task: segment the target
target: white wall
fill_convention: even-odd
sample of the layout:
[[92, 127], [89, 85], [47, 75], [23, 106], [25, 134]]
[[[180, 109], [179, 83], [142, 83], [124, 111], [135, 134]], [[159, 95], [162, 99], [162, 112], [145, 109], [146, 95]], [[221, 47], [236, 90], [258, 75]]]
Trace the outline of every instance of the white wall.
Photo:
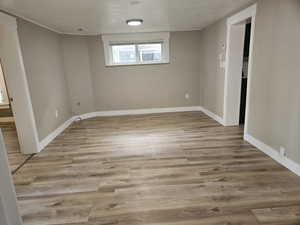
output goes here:
[[2, 98], [1, 100], [3, 101], [0, 101], [0, 105], [2, 104], [6, 105], [4, 104], [9, 104], [9, 101], [6, 87], [5, 80], [2, 68], [2, 65], [0, 65], [0, 89]]
[[6, 216], [5, 213], [4, 209], [5, 210], [3, 201], [1, 197], [1, 194], [0, 197], [0, 224], [3, 225], [8, 225], [7, 222]]
[[[96, 109], [97, 111], [112, 110], [140, 109], [147, 108], [179, 107], [196, 106], [200, 106], [200, 98], [199, 94], [200, 84], [200, 66], [199, 62], [200, 58], [200, 32], [196, 31], [192, 32], [172, 32], [170, 35], [170, 64], [130, 66], [110, 67], [105, 67], [104, 53], [102, 40], [100, 36], [88, 37], [88, 44], [91, 63], [91, 73]], [[184, 98], [186, 93], [190, 95], [189, 99]]]
[[[139, 109], [196, 106], [200, 106], [200, 98], [199, 94], [200, 86], [200, 67], [199, 62], [200, 58], [200, 32], [196, 31], [192, 32], [175, 32], [171, 33], [170, 44], [170, 64], [150, 65], [126, 66], [106, 67], [104, 53], [103, 44], [101, 36], [80, 37], [78, 36], [63, 36], [64, 59], [68, 81], [72, 106], [72, 110], [75, 115], [89, 112], [100, 111]], [[191, 96], [189, 99], [184, 98], [187, 93]], [[80, 105], [76, 104], [80, 101]]]
[[1, 130], [0, 133], [0, 186], [0, 224], [3, 225], [22, 225], [22, 221], [18, 209], [16, 195], [14, 187], [12, 180], [11, 173], [8, 162], [6, 150]]
[[225, 90], [224, 109], [223, 113], [224, 123], [228, 126], [232, 126], [239, 125], [240, 106], [241, 94], [242, 75], [244, 50], [245, 28], [245, 24], [237, 24], [235, 25], [231, 25], [229, 29], [230, 31], [230, 37], [228, 37], [230, 40], [227, 45], [228, 56], [227, 67], [227, 73], [225, 71], [225, 76], [227, 75], [227, 84], [225, 79], [224, 86], [227, 85], [227, 89], [225, 86]]
[[87, 37], [65, 35], [62, 39], [62, 44], [64, 56], [64, 60], [66, 76], [68, 81], [68, 85], [71, 104], [72, 110], [73, 115], [78, 115], [95, 111], [95, 106], [91, 76], [90, 65], [89, 51], [87, 43]]
[[220, 67], [220, 62], [219, 57], [221, 54], [225, 58], [226, 53], [226, 49], [222, 47], [226, 45], [226, 19], [223, 19], [201, 31], [200, 37], [201, 53], [200, 57], [201, 69], [201, 86], [202, 106], [220, 117], [223, 117], [224, 91], [224, 85], [225, 69]]
[[[18, 20], [18, 30], [24, 61], [29, 87], [39, 139], [41, 141], [66, 121], [72, 116], [69, 98], [69, 93], [66, 79], [61, 42], [61, 35], [45, 29], [23, 20]], [[56, 110], [58, 113], [58, 117], [56, 117]]]
[[21, 151], [26, 154], [35, 153], [39, 151], [39, 144], [34, 116], [28, 86], [27, 79], [24, 67], [22, 54], [21, 52], [17, 30], [16, 19], [0, 12], [0, 56], [3, 70], [6, 75], [7, 86], [10, 91], [10, 96], [14, 99], [11, 103], [14, 115]]
[[282, 145], [287, 150], [287, 157], [298, 163], [300, 163], [300, 95], [300, 79], [299, 58], [300, 46], [299, 42], [300, 38], [300, 0], [294, 0], [276, 1], [272, 0], [258, 0], [258, 6], [256, 20], [255, 38], [253, 56], [253, 65], [251, 91], [251, 99], [249, 119], [249, 134], [278, 151]]
[[[300, 0], [259, 0], [257, 4], [257, 9], [253, 56], [253, 63], [250, 92], [251, 93], [249, 105], [249, 122], [248, 127], [250, 135], [276, 150], [279, 151], [280, 147], [284, 147], [287, 152], [287, 157], [300, 164], [300, 153], [299, 149], [300, 143], [300, 96], [299, 55], [300, 49], [299, 45], [300, 35]], [[201, 33], [202, 58], [201, 75], [201, 88], [203, 100], [203, 106], [221, 117], [223, 116], [224, 92], [224, 71], [219, 68], [219, 61], [218, 56], [222, 51], [221, 45], [226, 42], [226, 17], [216, 23], [204, 29]]]

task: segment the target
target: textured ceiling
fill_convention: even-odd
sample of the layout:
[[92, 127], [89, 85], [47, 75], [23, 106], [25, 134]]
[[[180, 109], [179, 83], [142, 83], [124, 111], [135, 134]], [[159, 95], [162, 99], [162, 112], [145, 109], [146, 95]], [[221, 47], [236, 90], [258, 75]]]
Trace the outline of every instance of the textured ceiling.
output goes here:
[[[52, 29], [60, 33], [81, 34], [119, 33], [138, 32], [169, 31], [195, 30], [199, 30], [219, 19], [233, 12], [254, 2], [254, 0], [0, 0], [0, 8], [3, 10]], [[126, 25], [125, 20], [133, 18], [140, 18], [144, 20], [144, 24], [137, 28], [133, 28]], [[84, 31], [77, 31], [80, 27]]]

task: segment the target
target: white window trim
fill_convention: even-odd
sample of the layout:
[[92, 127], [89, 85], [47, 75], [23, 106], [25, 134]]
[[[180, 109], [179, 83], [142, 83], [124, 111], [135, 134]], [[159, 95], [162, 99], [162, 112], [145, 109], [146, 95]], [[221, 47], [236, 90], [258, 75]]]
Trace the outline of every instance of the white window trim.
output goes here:
[[[123, 34], [103, 35], [102, 38], [104, 47], [105, 61], [106, 66], [124, 66], [137, 65], [160, 64], [165, 64], [170, 62], [169, 51], [169, 47], [170, 33], [168, 32], [160, 32], [156, 33], [141, 33], [127, 34]], [[161, 42], [162, 44], [162, 59], [161, 61], [153, 62], [138, 62], [121, 64], [117, 64], [113, 63], [112, 50], [111, 45], [118, 44], [130, 44], [151, 43], [155, 43], [157, 42]]]

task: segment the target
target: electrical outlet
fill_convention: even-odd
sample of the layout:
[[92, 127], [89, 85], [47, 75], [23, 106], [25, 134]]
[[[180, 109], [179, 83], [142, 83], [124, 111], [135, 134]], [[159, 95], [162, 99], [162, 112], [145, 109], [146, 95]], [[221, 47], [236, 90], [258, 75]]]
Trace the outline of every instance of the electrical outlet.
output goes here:
[[284, 147], [280, 147], [280, 156], [282, 157], [286, 157], [286, 149]]
[[56, 109], [55, 113], [55, 117], [58, 118], [58, 110]]
[[225, 61], [221, 61], [220, 64], [220, 68], [225, 69], [226, 65], [226, 61], [224, 60]]
[[224, 50], [226, 50], [226, 45], [224, 44], [222, 44], [222, 50], [226, 51]]
[[187, 92], [185, 95], [185, 99], [189, 99], [190, 97], [190, 96]]

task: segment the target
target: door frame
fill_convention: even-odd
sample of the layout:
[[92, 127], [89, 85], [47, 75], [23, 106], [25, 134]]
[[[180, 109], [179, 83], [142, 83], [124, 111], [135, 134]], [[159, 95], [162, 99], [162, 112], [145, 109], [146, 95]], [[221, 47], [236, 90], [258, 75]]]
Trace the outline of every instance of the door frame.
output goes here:
[[13, 101], [11, 101], [11, 106], [13, 113], [18, 136], [21, 152], [25, 154], [39, 153], [40, 149], [39, 139], [32, 104], [22, 55], [17, 28], [17, 23], [16, 18], [1, 12], [0, 13], [0, 56], [3, 73], [5, 76], [8, 91]]
[[[249, 54], [248, 77], [246, 107], [244, 134], [248, 134], [249, 118], [249, 107], [251, 99], [251, 93], [253, 58], [253, 53], [254, 39], [256, 18], [257, 4], [251, 6], [234, 15], [227, 19], [227, 39], [226, 62], [225, 76], [224, 87], [224, 104], [223, 121], [225, 126], [235, 126], [239, 125], [240, 105], [240, 98], [241, 78], [242, 70], [237, 74], [230, 73], [235, 62], [232, 61], [231, 53], [233, 55], [235, 44], [232, 40], [235, 34], [234, 29], [238, 26], [243, 25], [249, 19], [251, 19], [251, 34]], [[237, 97], [233, 104], [230, 102], [234, 97], [238, 94], [239, 101], [237, 101]], [[236, 85], [233, 87], [230, 86], [233, 81]], [[243, 54], [243, 51], [239, 53], [239, 54]]]

